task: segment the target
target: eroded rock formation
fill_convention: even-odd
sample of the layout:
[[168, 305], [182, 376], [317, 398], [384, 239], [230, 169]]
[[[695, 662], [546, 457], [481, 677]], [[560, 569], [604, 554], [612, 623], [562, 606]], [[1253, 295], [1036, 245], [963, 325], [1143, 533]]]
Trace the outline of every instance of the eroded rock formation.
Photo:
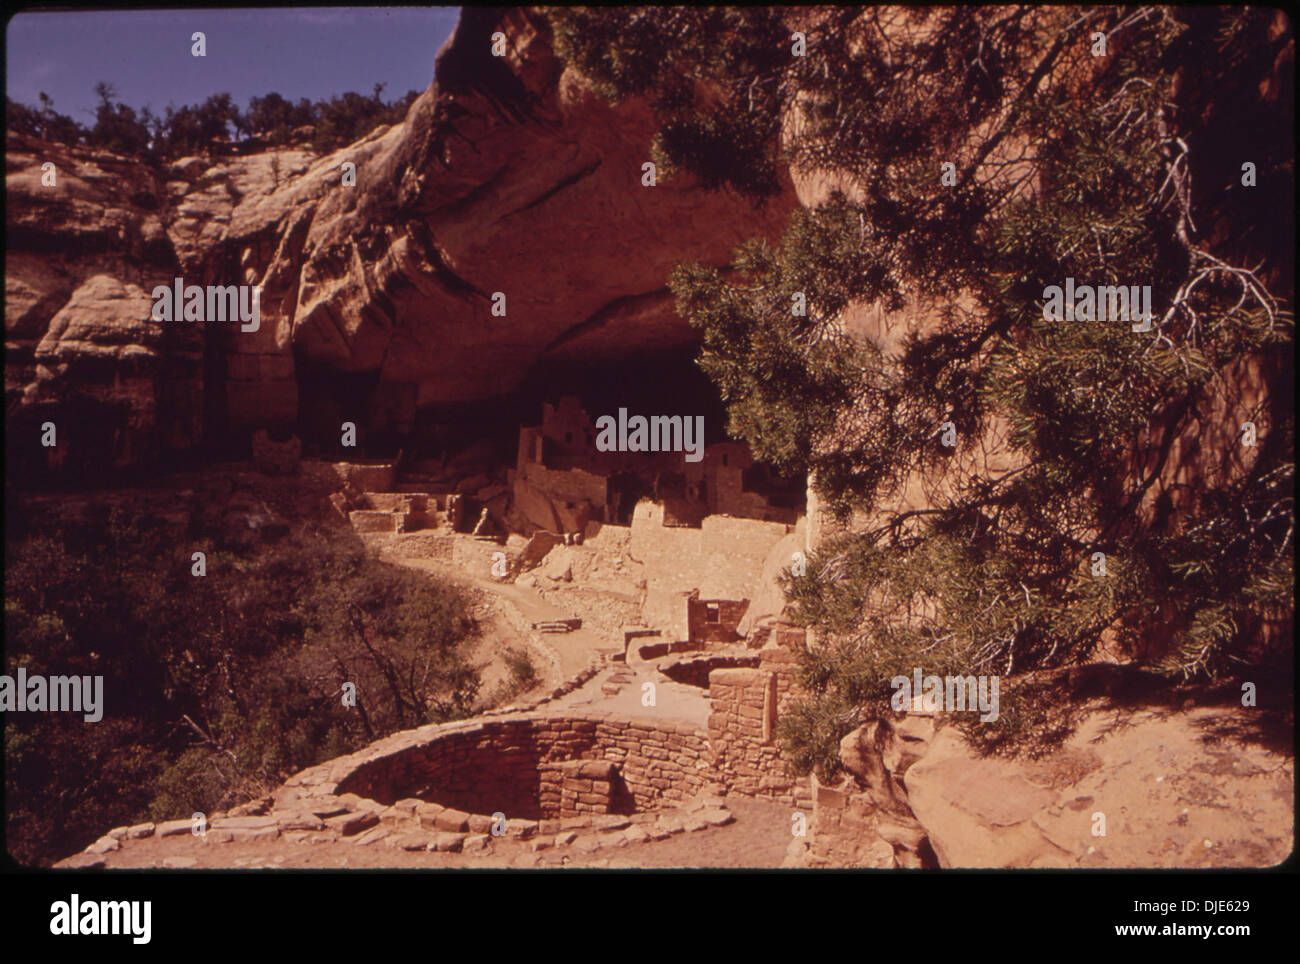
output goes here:
[[[685, 259], [724, 264], [738, 243], [759, 233], [777, 234], [793, 201], [793, 190], [761, 212], [726, 194], [705, 192], [685, 180], [642, 185], [654, 120], [645, 103], [608, 104], [554, 58], [545, 21], [535, 12], [468, 11], [437, 60], [435, 80], [404, 119], [324, 158], [299, 149], [217, 159], [185, 158], [162, 170], [108, 154], [10, 136], [8, 182], [7, 393], [30, 418], [57, 417], [79, 392], [98, 403], [117, 465], [229, 433], [244, 441], [257, 427], [297, 427], [307, 438], [337, 436], [341, 417], [357, 417], [363, 438], [410, 432], [417, 408], [506, 395], [542, 360], [592, 363], [694, 344], [693, 333], [675, 311], [663, 283], [672, 267]], [[261, 285], [261, 328], [251, 333], [208, 325], [156, 325], [141, 310], [154, 284], [186, 283]], [[71, 365], [98, 361], [103, 390], [88, 390], [68, 376]], [[508, 57], [492, 58], [486, 36], [499, 27], [508, 36]], [[94, 333], [63, 323], [90, 310], [97, 319]], [[55, 165], [56, 185], [42, 184], [42, 164]], [[504, 316], [491, 311], [496, 292], [504, 294]]]

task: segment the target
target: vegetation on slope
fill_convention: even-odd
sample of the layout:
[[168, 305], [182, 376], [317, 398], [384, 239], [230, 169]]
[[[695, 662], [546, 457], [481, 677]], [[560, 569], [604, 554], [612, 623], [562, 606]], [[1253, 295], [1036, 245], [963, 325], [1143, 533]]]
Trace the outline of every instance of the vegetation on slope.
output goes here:
[[[367, 556], [350, 532], [325, 528], [296, 530], [272, 545], [240, 551], [195, 531], [182, 540], [171, 530], [117, 508], [84, 524], [62, 524], [43, 518], [27, 529], [18, 513], [8, 513], [5, 585], [6, 674], [103, 676], [103, 720], [87, 724], [80, 713], [5, 713], [6, 834], [9, 852], [25, 863], [48, 863], [83, 848], [110, 826], [181, 817], [228, 807], [276, 788], [292, 772], [346, 753], [397, 730], [471, 715], [479, 692], [479, 673], [464, 657], [462, 644], [473, 630], [464, 598], [455, 589]], [[206, 549], [207, 576], [192, 575], [191, 552]], [[355, 705], [345, 705], [343, 683], [355, 684]]]

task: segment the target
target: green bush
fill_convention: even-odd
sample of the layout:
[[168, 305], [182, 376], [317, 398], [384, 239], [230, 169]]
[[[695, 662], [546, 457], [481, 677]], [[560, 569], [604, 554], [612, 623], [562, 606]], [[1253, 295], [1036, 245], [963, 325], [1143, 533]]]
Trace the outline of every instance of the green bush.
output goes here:
[[[76, 851], [113, 825], [227, 808], [271, 789], [296, 770], [341, 755], [396, 730], [467, 716], [473, 711], [479, 688], [478, 672], [464, 660], [462, 643], [475, 630], [461, 592], [369, 556], [349, 531], [304, 529], [265, 549], [228, 552], [200, 533], [183, 538], [116, 509], [100, 521], [73, 527], [40, 521], [39, 532], [17, 524], [6, 545], [6, 673], [104, 675], [104, 719], [94, 724], [68, 713], [5, 714], [7, 829], [9, 851], [26, 863], [45, 863]], [[191, 576], [190, 552], [207, 552], [207, 577]], [[356, 707], [343, 705], [344, 682], [356, 684]]]

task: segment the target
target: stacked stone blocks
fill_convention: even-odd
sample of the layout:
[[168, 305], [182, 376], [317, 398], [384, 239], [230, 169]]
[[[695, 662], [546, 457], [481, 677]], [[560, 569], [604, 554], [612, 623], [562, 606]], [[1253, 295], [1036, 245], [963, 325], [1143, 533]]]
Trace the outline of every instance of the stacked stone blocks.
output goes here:
[[796, 806], [811, 805], [810, 792], [805, 782], [787, 773], [775, 739], [775, 723], [793, 697], [795, 658], [793, 652], [771, 645], [760, 652], [758, 669], [716, 669], [709, 673], [709, 693], [712, 709], [708, 724], [709, 739], [713, 754], [713, 765], [723, 783], [737, 793], [775, 797]]
[[408, 797], [470, 814], [504, 813], [509, 816], [529, 819], [654, 809], [683, 802], [710, 782], [710, 751], [702, 733], [689, 724], [574, 717], [515, 717], [478, 722], [466, 728], [446, 727], [421, 740], [417, 730], [403, 735], [410, 741], [395, 752], [382, 753], [343, 774], [337, 789], [387, 805]]

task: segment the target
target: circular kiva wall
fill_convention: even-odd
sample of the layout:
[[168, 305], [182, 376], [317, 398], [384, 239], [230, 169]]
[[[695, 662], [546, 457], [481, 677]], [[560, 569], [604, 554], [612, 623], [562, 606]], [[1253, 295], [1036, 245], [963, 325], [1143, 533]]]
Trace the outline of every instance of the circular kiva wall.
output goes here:
[[336, 794], [353, 793], [389, 805], [401, 799], [414, 798], [474, 814], [503, 813], [525, 819], [541, 819], [597, 813], [626, 813], [679, 805], [713, 780], [706, 735], [689, 724], [613, 721], [601, 719], [549, 718], [511, 718], [440, 728], [433, 736], [414, 737], [412, 744], [361, 764], [337, 784]]

